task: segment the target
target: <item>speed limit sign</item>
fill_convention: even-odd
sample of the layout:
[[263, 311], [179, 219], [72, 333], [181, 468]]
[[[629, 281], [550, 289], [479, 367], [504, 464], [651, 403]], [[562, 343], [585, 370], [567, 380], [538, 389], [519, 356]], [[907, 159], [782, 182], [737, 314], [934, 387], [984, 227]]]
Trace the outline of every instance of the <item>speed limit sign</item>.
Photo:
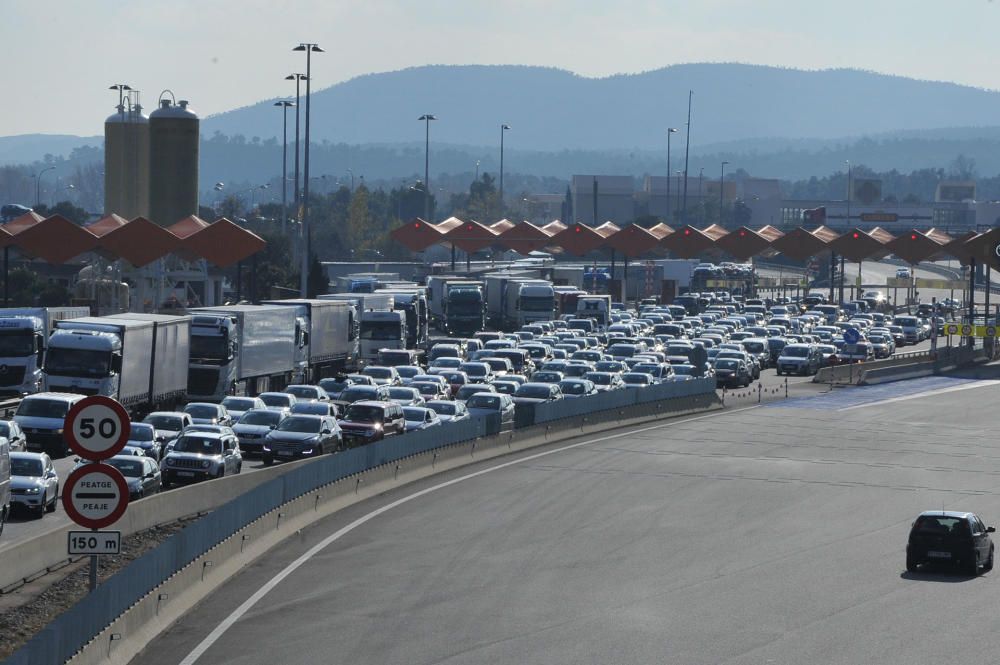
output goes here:
[[64, 421], [64, 437], [70, 448], [81, 457], [93, 461], [98, 461], [110, 458], [117, 454], [125, 447], [130, 435], [130, 422], [128, 414], [122, 405], [115, 400], [104, 396], [90, 396], [81, 400], [71, 407]]

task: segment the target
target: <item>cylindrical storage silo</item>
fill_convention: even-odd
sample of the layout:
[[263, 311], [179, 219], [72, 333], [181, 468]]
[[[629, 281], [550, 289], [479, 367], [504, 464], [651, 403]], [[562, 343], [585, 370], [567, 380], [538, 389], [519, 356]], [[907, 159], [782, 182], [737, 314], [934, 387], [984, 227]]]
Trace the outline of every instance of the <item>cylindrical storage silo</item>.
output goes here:
[[149, 115], [150, 150], [149, 173], [150, 182], [149, 219], [160, 226], [169, 226], [190, 215], [197, 215], [199, 206], [199, 155], [200, 123], [198, 116], [188, 107], [188, 102], [183, 100], [174, 105], [170, 100], [161, 99], [159, 108]]
[[120, 105], [117, 112], [105, 120], [105, 197], [104, 214], [117, 214], [127, 219], [149, 215], [149, 156], [150, 146], [149, 119], [141, 113], [141, 105], [130, 108]]

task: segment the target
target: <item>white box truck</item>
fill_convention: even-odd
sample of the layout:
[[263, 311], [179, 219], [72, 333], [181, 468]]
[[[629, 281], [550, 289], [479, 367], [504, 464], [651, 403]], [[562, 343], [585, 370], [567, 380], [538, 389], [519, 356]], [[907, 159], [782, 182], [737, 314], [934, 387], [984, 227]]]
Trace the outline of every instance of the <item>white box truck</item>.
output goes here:
[[[133, 413], [172, 407], [184, 401], [187, 379], [183, 367], [189, 354], [190, 332], [190, 318], [185, 316], [126, 314], [103, 317], [89, 317], [58, 321], [50, 339], [43, 372], [45, 391], [109, 396], [115, 398]], [[121, 316], [143, 317], [134, 319]]]
[[191, 349], [188, 376], [188, 397], [200, 401], [220, 401], [227, 395], [255, 395], [268, 390], [279, 390], [289, 383], [296, 366], [296, 344], [295, 335], [297, 313], [295, 308], [270, 305], [232, 305], [191, 309]]
[[294, 380], [299, 383], [311, 383], [356, 367], [359, 354], [359, 321], [354, 303], [344, 301], [311, 299], [263, 300], [262, 305], [274, 305], [294, 308], [297, 314], [296, 325], [296, 353], [297, 375]]
[[90, 312], [88, 307], [40, 307], [36, 308], [0, 308], [0, 395], [25, 395], [37, 392], [42, 388], [42, 369], [47, 341], [57, 321], [89, 316]]

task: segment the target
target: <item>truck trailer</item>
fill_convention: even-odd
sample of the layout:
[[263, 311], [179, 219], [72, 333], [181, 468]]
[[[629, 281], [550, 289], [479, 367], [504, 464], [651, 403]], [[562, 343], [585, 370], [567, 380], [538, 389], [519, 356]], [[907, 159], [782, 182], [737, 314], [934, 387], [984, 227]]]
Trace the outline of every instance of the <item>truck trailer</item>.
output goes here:
[[47, 341], [57, 321], [89, 316], [90, 312], [88, 307], [39, 307], [35, 308], [10, 308], [0, 309], [0, 395], [25, 395], [37, 392], [42, 388], [42, 369]]
[[263, 305], [291, 307], [296, 310], [296, 362], [298, 369], [295, 381], [299, 383], [313, 383], [319, 380], [345, 371], [355, 369], [359, 354], [359, 321], [354, 303], [343, 301], [312, 299], [262, 300]]
[[220, 401], [227, 395], [255, 395], [268, 390], [279, 390], [290, 382], [296, 366], [296, 308], [271, 305], [232, 305], [191, 309], [191, 349], [188, 376], [188, 394], [191, 399], [202, 401]]
[[187, 384], [186, 362], [190, 351], [191, 317], [148, 314], [126, 314], [101, 317], [88, 317], [58, 321], [50, 339], [44, 367], [44, 389], [49, 392], [60, 392], [113, 397], [135, 414], [160, 409], [171, 409], [185, 400]]

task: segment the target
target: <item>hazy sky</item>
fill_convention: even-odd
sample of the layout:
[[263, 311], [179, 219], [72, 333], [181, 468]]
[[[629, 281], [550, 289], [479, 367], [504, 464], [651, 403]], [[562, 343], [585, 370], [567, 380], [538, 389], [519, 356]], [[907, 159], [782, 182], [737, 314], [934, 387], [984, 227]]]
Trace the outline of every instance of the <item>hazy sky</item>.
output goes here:
[[4, 48], [3, 78], [6, 103], [0, 106], [0, 136], [30, 133], [101, 134], [103, 119], [113, 111], [118, 96], [106, 88], [121, 81], [141, 90], [147, 111], [153, 108], [160, 91], [168, 87], [203, 116], [294, 92], [294, 83], [282, 80], [287, 73], [305, 70], [304, 54], [289, 50], [302, 41], [318, 42], [328, 52], [313, 56], [313, 82], [319, 89], [361, 74], [425, 64], [525, 64], [553, 66], [592, 76], [643, 71], [686, 62], [742, 62], [810, 69], [846, 67], [1000, 89], [999, 3], [988, 0], [543, 0], [196, 0], [0, 0], [0, 35]]

